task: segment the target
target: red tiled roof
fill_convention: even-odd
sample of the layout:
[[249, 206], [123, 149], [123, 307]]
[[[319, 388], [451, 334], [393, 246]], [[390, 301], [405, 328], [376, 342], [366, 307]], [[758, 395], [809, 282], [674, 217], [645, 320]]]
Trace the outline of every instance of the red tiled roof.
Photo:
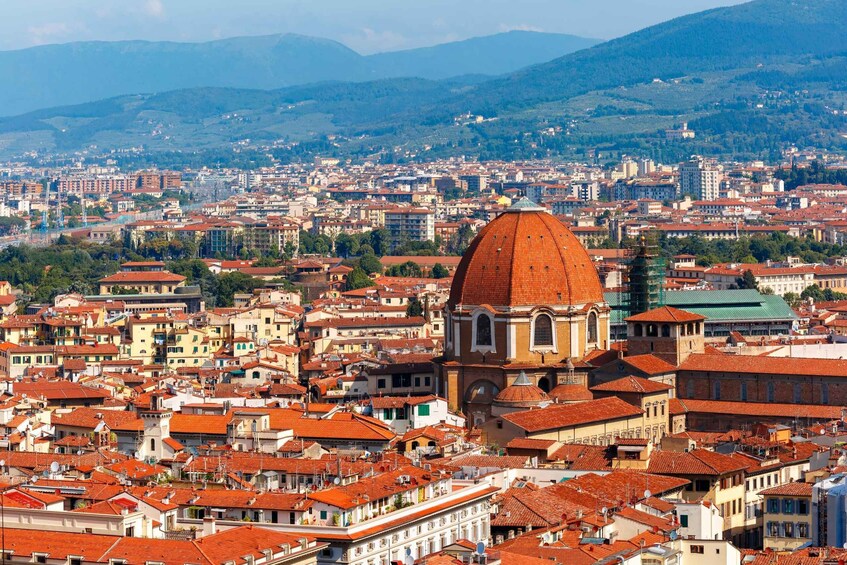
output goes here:
[[747, 467], [747, 463], [723, 454], [701, 449], [697, 449], [689, 452], [654, 451], [651, 455], [648, 470], [652, 473], [671, 475], [719, 475], [742, 470]]
[[626, 376], [626, 377], [598, 385], [591, 388], [592, 391], [607, 392], [647, 394], [667, 391], [673, 389], [673, 386], [635, 376]]
[[704, 316], [669, 306], [663, 306], [652, 310], [626, 318], [625, 321], [630, 322], [676, 323], [682, 323], [702, 321], [706, 319]]
[[840, 419], [842, 407], [836, 406], [797, 404], [763, 403], [705, 400], [687, 399], [676, 399], [685, 412], [692, 412], [709, 414], [734, 415], [768, 418], [811, 418], [825, 420]]
[[528, 305], [569, 305], [604, 302], [601, 283], [591, 259], [574, 234], [556, 218], [542, 210], [503, 213], [480, 231], [465, 253], [456, 271], [450, 293], [449, 304], [509, 306]]
[[631, 405], [616, 397], [610, 397], [576, 404], [557, 406], [549, 406], [545, 408], [511, 413], [503, 416], [503, 418], [528, 432], [535, 432], [601, 421], [633, 417], [642, 414], [642, 410]]
[[680, 371], [744, 373], [802, 376], [813, 376], [844, 377], [847, 373], [847, 360], [835, 359], [823, 359], [763, 356], [692, 354], [679, 367]]
[[651, 375], [670, 373], [676, 371], [676, 367], [660, 358], [650, 354], [644, 354], [640, 355], [628, 356], [622, 359], [623, 362], [640, 371], [646, 374]]
[[764, 496], [774, 495], [775, 496], [786, 496], [811, 497], [813, 485], [811, 483], [799, 482], [793, 482], [760, 491], [758, 494]]
[[130, 284], [135, 283], [168, 282], [177, 283], [185, 281], [186, 277], [165, 271], [121, 271], [112, 275], [100, 279], [100, 283]]
[[593, 395], [583, 384], [560, 384], [551, 390], [551, 391], [548, 395], [549, 397], [562, 402], [571, 402], [588, 401], [593, 400]]

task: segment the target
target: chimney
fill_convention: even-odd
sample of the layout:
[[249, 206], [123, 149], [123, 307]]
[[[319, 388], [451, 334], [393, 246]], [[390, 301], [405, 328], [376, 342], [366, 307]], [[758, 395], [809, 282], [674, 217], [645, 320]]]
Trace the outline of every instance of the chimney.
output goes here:
[[203, 537], [204, 537], [216, 534], [216, 522], [214, 516], [208, 516], [203, 518], [203, 527], [202, 531]]

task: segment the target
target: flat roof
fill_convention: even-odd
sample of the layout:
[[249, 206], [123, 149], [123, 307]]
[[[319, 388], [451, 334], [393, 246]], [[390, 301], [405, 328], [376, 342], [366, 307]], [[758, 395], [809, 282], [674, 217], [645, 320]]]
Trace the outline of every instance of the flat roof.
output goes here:
[[[765, 295], [753, 289], [738, 290], [665, 291], [663, 304], [707, 317], [706, 324], [735, 321], [742, 322], [762, 321], [767, 322], [792, 322], [799, 319], [795, 313], [781, 297], [774, 295]], [[621, 294], [614, 292], [606, 292], [603, 296], [612, 309], [611, 316], [611, 324], [625, 324], [624, 319], [630, 315], [621, 299]]]

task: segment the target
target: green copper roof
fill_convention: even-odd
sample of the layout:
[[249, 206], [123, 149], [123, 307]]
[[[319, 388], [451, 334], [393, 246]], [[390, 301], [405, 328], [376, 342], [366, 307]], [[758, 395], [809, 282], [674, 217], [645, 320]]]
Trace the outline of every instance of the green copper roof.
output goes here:
[[544, 211], [545, 209], [526, 197], [522, 197], [517, 201], [512, 204], [508, 209], [508, 211]]
[[[780, 296], [764, 295], [755, 290], [684, 291], [669, 291], [664, 294], [664, 304], [670, 306], [705, 316], [710, 322], [731, 321], [784, 321], [795, 320], [799, 318]], [[619, 293], [610, 292], [604, 294], [606, 301], [612, 308], [612, 324], [621, 324], [629, 314], [622, 306]]]

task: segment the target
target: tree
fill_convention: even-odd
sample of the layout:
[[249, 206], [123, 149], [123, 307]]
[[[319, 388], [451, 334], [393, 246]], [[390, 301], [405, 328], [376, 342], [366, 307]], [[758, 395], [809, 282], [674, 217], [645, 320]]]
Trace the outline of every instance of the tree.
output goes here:
[[347, 233], [342, 233], [337, 236], [335, 243], [336, 254], [341, 257], [346, 258], [356, 255], [359, 249], [359, 240]]
[[234, 294], [251, 293], [262, 284], [260, 280], [240, 272], [231, 272], [218, 276], [215, 295], [220, 306], [232, 306], [234, 302]]
[[738, 289], [754, 289], [758, 290], [758, 284], [754, 275], [751, 270], [748, 269], [743, 272], [743, 276], [736, 279], [736, 285]]
[[376, 274], [382, 274], [383, 266], [375, 254], [368, 254], [362, 256], [359, 260], [359, 266], [367, 275]]
[[409, 301], [407, 306], [407, 310], [406, 315], [409, 317], [415, 317], [423, 315], [423, 306], [416, 296]]
[[817, 302], [824, 300], [824, 295], [823, 291], [819, 286], [815, 285], [810, 285], [804, 289], [801, 293], [800, 297], [804, 300], [811, 298]]
[[348, 275], [346, 281], [346, 290], [354, 290], [368, 287], [373, 285], [373, 281], [368, 276], [366, 272], [360, 267], [355, 267]]
[[418, 264], [412, 261], [408, 261], [399, 265], [392, 265], [388, 270], [386, 274], [393, 277], [422, 277], [422, 269]]
[[431, 277], [435, 279], [440, 279], [449, 277], [449, 271], [440, 263], [435, 263], [431, 270]]
[[783, 297], [786, 303], [793, 308], [799, 307], [801, 303], [801, 298], [797, 293], [791, 292], [787, 292]]

